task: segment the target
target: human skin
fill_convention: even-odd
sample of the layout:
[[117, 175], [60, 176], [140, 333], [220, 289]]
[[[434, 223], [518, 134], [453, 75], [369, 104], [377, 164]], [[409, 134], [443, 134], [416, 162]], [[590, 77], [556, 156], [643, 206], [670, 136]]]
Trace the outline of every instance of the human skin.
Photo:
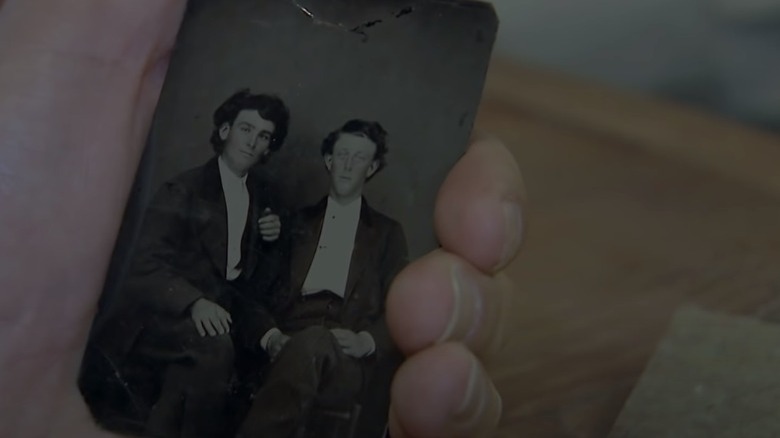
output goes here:
[[[183, 14], [184, 0], [0, 0], [0, 261], [0, 323], [0, 430], [12, 437], [110, 437], [94, 423], [75, 385], [78, 369], [123, 212], [167, 67], [167, 59]], [[499, 338], [503, 328], [490, 313], [515, 291], [502, 271], [517, 253], [521, 238], [521, 186], [519, 170], [510, 153], [499, 141], [482, 138], [473, 141], [467, 153], [451, 171], [438, 196], [434, 220], [442, 248], [409, 265], [398, 277], [388, 296], [388, 323], [395, 340], [407, 356], [392, 385], [391, 427], [394, 438], [485, 437], [495, 428], [500, 408], [495, 388], [478, 359], [490, 353], [490, 339]], [[419, 309], [432, 310], [425, 319]]]

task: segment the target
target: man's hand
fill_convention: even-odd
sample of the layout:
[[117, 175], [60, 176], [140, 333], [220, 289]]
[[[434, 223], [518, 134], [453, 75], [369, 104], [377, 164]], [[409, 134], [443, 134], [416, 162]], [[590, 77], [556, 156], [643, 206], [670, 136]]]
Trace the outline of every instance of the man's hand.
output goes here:
[[276, 241], [279, 237], [281, 232], [281, 221], [279, 216], [275, 214], [268, 208], [263, 211], [263, 216], [258, 221], [258, 225], [263, 241], [270, 242]]
[[276, 359], [283, 348], [290, 339], [290, 336], [286, 335], [280, 331], [278, 331], [271, 336], [268, 341], [267, 348], [266, 352], [267, 352], [272, 362]]
[[345, 354], [354, 358], [363, 358], [370, 354], [373, 347], [372, 342], [363, 335], [358, 334], [350, 330], [344, 329], [331, 329], [330, 331], [336, 339]]
[[198, 332], [203, 338], [208, 333], [209, 336], [215, 336], [229, 333], [232, 322], [231, 315], [223, 308], [217, 304], [202, 297], [191, 306], [191, 317], [196, 326]]

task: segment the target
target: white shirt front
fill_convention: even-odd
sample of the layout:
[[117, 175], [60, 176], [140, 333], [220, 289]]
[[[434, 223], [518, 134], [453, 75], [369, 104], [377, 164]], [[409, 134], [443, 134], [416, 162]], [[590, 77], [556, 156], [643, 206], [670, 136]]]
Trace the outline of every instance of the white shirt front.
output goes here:
[[329, 197], [317, 248], [302, 289], [303, 296], [328, 290], [344, 298], [346, 292], [346, 288], [358, 224], [360, 219], [362, 201], [360, 197], [346, 205], [340, 205], [334, 198]]
[[[309, 295], [328, 290], [344, 298], [346, 292], [346, 288], [355, 240], [362, 209], [362, 198], [358, 198], [346, 205], [341, 205], [335, 200], [329, 197], [316, 251], [302, 289], [302, 295]], [[376, 345], [372, 335], [365, 330], [356, 335], [368, 345], [367, 356], [375, 353]], [[269, 341], [274, 334], [281, 333], [278, 328], [272, 328], [261, 338], [261, 347], [267, 351]]]
[[222, 186], [225, 199], [227, 214], [227, 252], [226, 279], [232, 281], [239, 277], [241, 270], [237, 267], [241, 260], [241, 244], [246, 225], [249, 206], [249, 194], [246, 185], [246, 175], [239, 177], [230, 169], [220, 156], [218, 162]]

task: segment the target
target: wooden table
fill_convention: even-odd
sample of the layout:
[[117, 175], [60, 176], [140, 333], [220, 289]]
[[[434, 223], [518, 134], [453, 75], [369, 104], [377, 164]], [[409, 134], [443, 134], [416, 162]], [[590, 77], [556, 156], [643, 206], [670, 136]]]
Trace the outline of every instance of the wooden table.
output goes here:
[[706, 308], [780, 321], [780, 138], [687, 108], [613, 90], [543, 71], [496, 61], [490, 72], [477, 128], [497, 134], [512, 148], [523, 170], [530, 201], [527, 209], [528, 231], [524, 253], [510, 269], [520, 298], [513, 309], [512, 340], [498, 358], [490, 359], [489, 368], [496, 378], [505, 403], [505, 416], [499, 437], [602, 437], [607, 434], [675, 311], [683, 303], [696, 303]]

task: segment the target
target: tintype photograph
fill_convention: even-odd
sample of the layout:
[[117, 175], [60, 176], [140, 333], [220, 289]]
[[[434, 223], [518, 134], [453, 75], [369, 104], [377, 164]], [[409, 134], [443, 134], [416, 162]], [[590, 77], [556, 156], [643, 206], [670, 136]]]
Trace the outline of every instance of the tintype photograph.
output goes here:
[[435, 198], [442, 181], [468, 145], [498, 22], [490, 4], [457, 0], [191, 0], [188, 7], [121, 228], [77, 383], [96, 421], [104, 428], [124, 435], [154, 437], [309, 437], [380, 438], [386, 436], [391, 379], [403, 358], [391, 339], [384, 317], [385, 299], [395, 275], [412, 261], [437, 247], [432, 218]]

